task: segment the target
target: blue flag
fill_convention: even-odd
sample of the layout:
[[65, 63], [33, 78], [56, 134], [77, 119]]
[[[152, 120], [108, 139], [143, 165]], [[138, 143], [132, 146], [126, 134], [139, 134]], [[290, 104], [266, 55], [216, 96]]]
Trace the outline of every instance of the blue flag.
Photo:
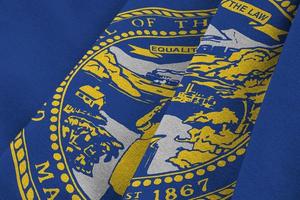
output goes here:
[[0, 176], [0, 192], [4, 199], [75, 199], [115, 200], [119, 199], [150, 200], [191, 200], [202, 199], [211, 200], [232, 199], [238, 180], [238, 175], [269, 85], [274, 72], [295, 14], [299, 1], [264, 0], [260, 1], [246, 0], [199, 1], [195, 0], [177, 1], [143, 1], [131, 0], [125, 5], [76, 65], [68, 74], [38, 111], [29, 124], [18, 133], [6, 150], [1, 152], [0, 168], [5, 176]]

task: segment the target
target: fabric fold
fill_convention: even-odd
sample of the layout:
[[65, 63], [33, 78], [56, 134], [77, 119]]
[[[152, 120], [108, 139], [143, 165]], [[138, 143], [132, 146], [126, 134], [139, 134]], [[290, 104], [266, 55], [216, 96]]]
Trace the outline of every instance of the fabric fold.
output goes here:
[[252, 191], [261, 191], [255, 194], [255, 199], [260, 200], [266, 199], [279, 200], [297, 200], [300, 195], [300, 186], [298, 177], [300, 177], [300, 153], [298, 149], [300, 141], [298, 120], [300, 117], [299, 97], [300, 80], [298, 76], [300, 62], [299, 58], [300, 54], [299, 48], [300, 42], [299, 33], [300, 35], [300, 16], [298, 12], [293, 23], [281, 56], [267, 93], [266, 98], [262, 107], [261, 113], [254, 130], [255, 133], [252, 138], [244, 161], [239, 175], [237, 188], [233, 199], [237, 200], [241, 199], [246, 200], [253, 200], [253, 195]]
[[266, 0], [260, 1], [248, 0], [244, 1], [234, 0], [222, 0], [217, 13], [210, 23], [206, 32], [202, 39], [195, 55], [185, 73], [180, 85], [170, 103], [137, 171], [123, 199], [230, 199], [233, 195], [237, 182], [238, 174], [263, 100], [280, 55], [284, 42], [297, 7], [299, 1], [280, 1]]

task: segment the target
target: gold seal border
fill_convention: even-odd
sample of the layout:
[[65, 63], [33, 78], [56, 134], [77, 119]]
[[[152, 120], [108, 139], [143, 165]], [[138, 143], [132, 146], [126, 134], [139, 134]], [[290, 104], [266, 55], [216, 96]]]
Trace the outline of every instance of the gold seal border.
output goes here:
[[16, 178], [19, 191], [21, 196], [23, 200], [29, 199], [31, 200], [36, 199], [40, 200], [40, 197], [36, 187], [32, 179], [32, 177], [30, 167], [30, 162], [27, 149], [25, 135], [25, 130], [23, 129], [16, 137], [12, 143], [11, 141], [10, 147], [13, 161], [15, 168]]
[[217, 13], [217, 9], [196, 10], [190, 10], [182, 11], [165, 8], [153, 7], [145, 7], [147, 8], [142, 8], [123, 12], [117, 15], [114, 19], [112, 23], [118, 22], [129, 18], [139, 17], [152, 16], [156, 16], [172, 18], [190, 18], [205, 17], [209, 17]]

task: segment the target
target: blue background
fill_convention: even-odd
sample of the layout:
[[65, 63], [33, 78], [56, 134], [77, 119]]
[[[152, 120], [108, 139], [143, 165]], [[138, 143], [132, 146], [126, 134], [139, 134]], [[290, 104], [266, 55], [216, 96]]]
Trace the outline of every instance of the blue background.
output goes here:
[[57, 85], [74, 66], [89, 47], [93, 44], [97, 37], [108, 25], [113, 18], [123, 6], [127, 0], [91, 0], [87, 1], [83, 0], [46, 1], [32, 0], [0, 0], [0, 72], [0, 153], [6, 148], [9, 141], [15, 136], [18, 131], [28, 123], [37, 110], [52, 93]]

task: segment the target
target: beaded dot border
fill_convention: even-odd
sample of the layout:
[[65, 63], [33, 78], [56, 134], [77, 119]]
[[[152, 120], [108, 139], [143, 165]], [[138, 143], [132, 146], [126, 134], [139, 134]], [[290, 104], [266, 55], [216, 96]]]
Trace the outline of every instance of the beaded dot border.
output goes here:
[[184, 172], [184, 173], [180, 172], [169, 175], [162, 177], [154, 177], [136, 178], [131, 182], [131, 186], [136, 188], [137, 187], [143, 186], [145, 187], [153, 185], [159, 185], [162, 183], [171, 184], [169, 183], [175, 182], [179, 183], [185, 181], [183, 180], [188, 180], [201, 177], [207, 173], [215, 171], [218, 167], [220, 168], [224, 167], [230, 163], [232, 163], [236, 160], [238, 156], [242, 156], [245, 154], [249, 139], [248, 141], [247, 139], [247, 143], [236, 149], [231, 153], [227, 156], [217, 160], [216, 161], [209, 164], [191, 171]]

